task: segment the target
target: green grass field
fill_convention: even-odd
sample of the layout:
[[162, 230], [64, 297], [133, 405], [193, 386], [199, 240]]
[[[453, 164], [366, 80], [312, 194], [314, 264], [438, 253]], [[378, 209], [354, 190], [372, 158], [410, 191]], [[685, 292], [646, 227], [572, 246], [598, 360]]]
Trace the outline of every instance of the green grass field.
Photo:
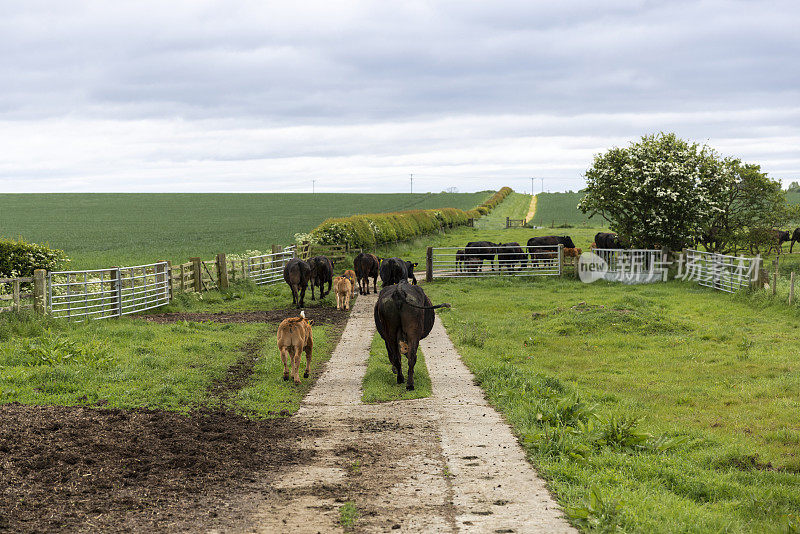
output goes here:
[[538, 193], [537, 198], [537, 208], [533, 220], [535, 226], [556, 227], [565, 225], [576, 226], [609, 226], [600, 216], [590, 218], [576, 207], [583, 196], [583, 193]]
[[308, 232], [328, 217], [361, 213], [448, 207], [472, 209], [490, 196], [493, 192], [458, 194], [108, 194], [0, 194], [0, 237], [25, 239], [65, 250], [72, 260], [69, 268], [86, 269], [133, 265], [163, 260], [181, 263], [194, 256], [212, 258], [219, 252], [242, 253], [248, 250], [268, 250], [271, 244], [287, 245], [294, 242], [294, 234]]
[[[414, 399], [429, 397], [431, 393], [431, 383], [424, 357], [421, 348], [417, 353], [417, 359], [414, 370], [415, 391], [407, 391], [404, 384], [396, 384], [396, 376], [392, 371], [392, 367], [389, 361], [384, 341], [376, 331], [371, 345], [367, 368], [362, 384], [362, 403], [372, 403]], [[402, 356], [403, 373], [407, 375], [407, 358]]]
[[[172, 324], [156, 324], [133, 318], [74, 324], [27, 314], [0, 313], [0, 403], [19, 402], [27, 404], [90, 405], [100, 403], [108, 407], [129, 408], [143, 407], [183, 412], [202, 407], [214, 409], [223, 407], [254, 417], [269, 417], [294, 412], [313, 381], [304, 378], [301, 387], [282, 380], [283, 368], [275, 338], [277, 324], [249, 323], [227, 323], [182, 321]], [[256, 288], [244, 283], [224, 292], [213, 291], [205, 294], [203, 300], [189, 295], [156, 312], [223, 312], [277, 308], [291, 304], [291, 295], [281, 287]], [[247, 351], [258, 356], [254, 371], [243, 388], [236, 390], [231, 398], [218, 399], [208, 387], [239, 360], [248, 357]], [[314, 328], [313, 373], [329, 358], [333, 348], [334, 326], [317, 324]], [[327, 297], [322, 303], [314, 303], [306, 309], [333, 304]]]
[[506, 217], [513, 219], [522, 219], [526, 217], [530, 206], [531, 199], [531, 195], [516, 193], [511, 193], [506, 199], [493, 210], [490, 214], [475, 221], [475, 228], [480, 230], [491, 229], [505, 228], [505, 221]]
[[[608, 532], [617, 525], [630, 532], [793, 532], [798, 527], [800, 504], [800, 430], [796, 415], [800, 409], [800, 368], [796, 360], [800, 344], [799, 313], [777, 304], [719, 293], [676, 282], [639, 287], [599, 283], [588, 285], [569, 279], [475, 280], [465, 292], [463, 282], [445, 281], [424, 286], [434, 302], [452, 302], [452, 310], [441, 317], [464, 360], [477, 377], [492, 403], [507, 416], [530, 456], [574, 518], [587, 514], [585, 526]], [[592, 488], [600, 495], [599, 503], [587, 505]]]

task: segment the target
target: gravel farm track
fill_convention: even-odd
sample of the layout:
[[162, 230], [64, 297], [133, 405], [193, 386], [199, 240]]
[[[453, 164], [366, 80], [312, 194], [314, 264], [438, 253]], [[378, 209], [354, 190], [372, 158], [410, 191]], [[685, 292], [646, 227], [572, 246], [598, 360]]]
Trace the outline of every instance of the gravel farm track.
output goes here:
[[[294, 416], [255, 421], [230, 412], [199, 409], [188, 416], [164, 411], [106, 409], [98, 407], [47, 407], [12, 404], [0, 407], [0, 529], [21, 532], [169, 531], [214, 532], [341, 532], [340, 507], [350, 502], [358, 512], [353, 532], [573, 532], [501, 416], [490, 407], [453, 346], [438, 318], [430, 336], [421, 343], [434, 390], [431, 398], [367, 405], [361, 403], [361, 384], [375, 327], [372, 317], [375, 295], [358, 297], [349, 316], [336, 310], [314, 309], [308, 318], [337, 325], [342, 336], [329, 362], [313, 371], [317, 381]], [[261, 344], [274, 342], [271, 336], [246, 342], [239, 361], [211, 390], [221, 400], [247, 383]], [[206, 320], [226, 322], [275, 322], [296, 313], [293, 309], [262, 312], [193, 315], [177, 314], [147, 316], [151, 321]]]

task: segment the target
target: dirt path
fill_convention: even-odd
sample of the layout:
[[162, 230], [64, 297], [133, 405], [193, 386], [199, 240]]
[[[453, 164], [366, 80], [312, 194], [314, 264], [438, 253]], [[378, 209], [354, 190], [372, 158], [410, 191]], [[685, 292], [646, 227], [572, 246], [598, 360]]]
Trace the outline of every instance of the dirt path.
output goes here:
[[438, 318], [434, 330], [422, 344], [434, 390], [432, 398], [372, 405], [360, 404], [361, 383], [375, 326], [372, 317], [375, 295], [358, 297], [346, 328], [326, 370], [307, 397], [298, 413], [292, 419], [303, 429], [297, 442], [297, 457], [309, 459], [279, 471], [274, 483], [261, 491], [259, 508], [249, 532], [327, 532], [341, 530], [341, 507], [357, 509], [354, 532], [573, 532], [529, 463], [505, 422], [488, 404], [446, 334]]
[[534, 195], [532, 195], [532, 199], [530, 205], [529, 210], [525, 218], [526, 221], [532, 221], [535, 215], [537, 207], [537, 197], [534, 193]]

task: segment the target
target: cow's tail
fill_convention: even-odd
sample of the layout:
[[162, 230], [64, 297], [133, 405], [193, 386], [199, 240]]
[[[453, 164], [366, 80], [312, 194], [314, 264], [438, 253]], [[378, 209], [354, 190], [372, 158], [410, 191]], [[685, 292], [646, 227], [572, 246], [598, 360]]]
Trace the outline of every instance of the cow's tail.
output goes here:
[[420, 306], [408, 301], [406, 297], [406, 292], [398, 288], [398, 290], [394, 292], [393, 299], [398, 308], [405, 304], [418, 309], [431, 310], [441, 308], [449, 308], [452, 306], [448, 303], [445, 303], [433, 306]]

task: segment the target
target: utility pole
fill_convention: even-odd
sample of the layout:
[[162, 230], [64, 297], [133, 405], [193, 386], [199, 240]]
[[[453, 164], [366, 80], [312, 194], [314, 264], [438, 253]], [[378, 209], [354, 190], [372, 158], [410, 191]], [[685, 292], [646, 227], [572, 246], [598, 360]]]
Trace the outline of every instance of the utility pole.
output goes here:
[[312, 194], [315, 194], [315, 185], [316, 179], [312, 179]]
[[412, 195], [413, 193], [413, 174], [414, 173], [410, 174], [410, 191]]
[[534, 181], [534, 177], [531, 177], [531, 195], [533, 195]]
[[543, 193], [544, 191], [543, 178], [541, 178], [541, 192]]

